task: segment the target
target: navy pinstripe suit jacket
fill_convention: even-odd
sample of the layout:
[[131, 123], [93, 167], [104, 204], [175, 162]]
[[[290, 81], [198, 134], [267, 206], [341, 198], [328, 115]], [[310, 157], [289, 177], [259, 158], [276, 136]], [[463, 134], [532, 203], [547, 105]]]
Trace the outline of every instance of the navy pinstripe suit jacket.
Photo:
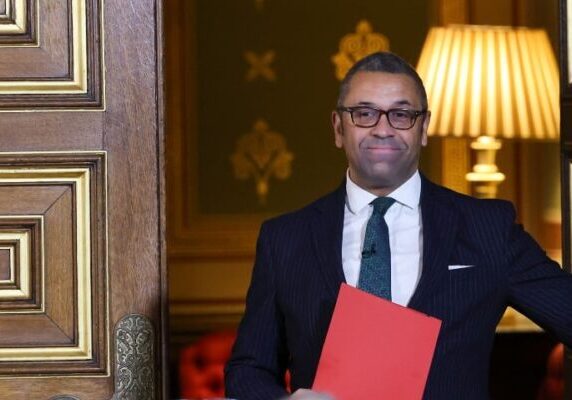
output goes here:
[[[515, 211], [509, 202], [497, 200], [479, 200], [450, 191], [422, 178], [421, 205], [423, 233], [423, 262], [421, 278], [408, 307], [439, 318], [443, 322], [423, 399], [450, 399], [479, 400], [488, 399], [488, 375], [490, 354], [496, 326], [508, 305], [513, 306], [566, 343], [572, 346], [572, 275], [561, 270], [515, 221]], [[244, 317], [241, 323], [231, 359], [226, 368], [226, 384], [227, 396], [241, 400], [268, 400], [280, 398], [286, 394], [283, 380], [285, 369], [290, 369], [292, 390], [311, 387], [340, 284], [344, 281], [341, 259], [341, 250], [345, 195], [345, 183], [339, 189], [298, 211], [275, 218], [264, 223], [259, 236], [256, 259]], [[475, 265], [470, 268], [449, 270], [448, 265]]]

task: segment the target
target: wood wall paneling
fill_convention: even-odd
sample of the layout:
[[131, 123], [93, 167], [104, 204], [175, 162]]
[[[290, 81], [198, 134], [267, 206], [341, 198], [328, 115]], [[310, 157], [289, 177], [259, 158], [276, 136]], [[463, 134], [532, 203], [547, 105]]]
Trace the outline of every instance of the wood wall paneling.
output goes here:
[[168, 249], [171, 287], [170, 294], [170, 311], [173, 334], [185, 336], [190, 332], [205, 331], [235, 326], [243, 311], [243, 301], [250, 273], [258, 228], [265, 215], [208, 215], [200, 212], [198, 201], [198, 164], [199, 152], [198, 139], [197, 46], [197, 6], [196, 1], [183, 1], [178, 0], [165, 3], [165, 13], [173, 18], [166, 26], [166, 69], [168, 98], [166, 127], [167, 131], [166, 146], [168, 150], [167, 170], [168, 206]]
[[[389, 36], [392, 48], [415, 62], [427, 29], [427, 4], [421, 0], [407, 7], [399, 3], [392, 3], [381, 9], [376, 2], [366, 2], [358, 7], [351, 1], [338, 2], [327, 13], [332, 22], [326, 30], [315, 22], [323, 18], [324, 2], [266, 3], [259, 9], [254, 2], [230, 2], [215, 8], [210, 2], [174, 0], [165, 4], [166, 26], [167, 127], [168, 253], [172, 286], [170, 306], [172, 321], [179, 321], [172, 331], [176, 336], [180, 330], [208, 331], [225, 325], [234, 327], [241, 316], [255, 251], [255, 243], [261, 221], [271, 216], [303, 206], [338, 185], [343, 177], [346, 165], [342, 152], [335, 148], [329, 120], [339, 85], [331, 59], [339, 49], [340, 39], [355, 30], [360, 19], [370, 19], [375, 30]], [[257, 199], [253, 181], [240, 181], [234, 177], [229, 159], [237, 140], [252, 129], [253, 121], [264, 118], [272, 129], [282, 134], [294, 156], [291, 179], [271, 182], [268, 203], [262, 207]], [[275, 53], [276, 81], [267, 82], [262, 79], [247, 82], [244, 77], [249, 68], [243, 56], [246, 51], [260, 53], [271, 48]], [[406, 12], [416, 29], [405, 31], [387, 13], [388, 9]], [[298, 29], [292, 29], [288, 15], [300, 17]], [[243, 23], [238, 24], [237, 13], [249, 20], [246, 31]], [[296, 49], [287, 43], [298, 42]]]

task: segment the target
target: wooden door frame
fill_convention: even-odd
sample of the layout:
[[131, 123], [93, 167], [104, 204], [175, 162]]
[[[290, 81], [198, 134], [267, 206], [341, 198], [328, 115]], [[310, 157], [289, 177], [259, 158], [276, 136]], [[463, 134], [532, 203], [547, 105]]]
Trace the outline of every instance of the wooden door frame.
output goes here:
[[[569, 272], [572, 272], [571, 262], [572, 258], [571, 209], [572, 200], [571, 183], [570, 185], [572, 161], [572, 53], [569, 49], [572, 39], [572, 20], [570, 16], [572, 12], [572, 0], [560, 0], [560, 95], [560, 111], [561, 121], [560, 125], [561, 137], [561, 164], [562, 212], [563, 268]], [[564, 373], [565, 385], [565, 399], [572, 399], [572, 351], [568, 348], [565, 353], [565, 369]]]

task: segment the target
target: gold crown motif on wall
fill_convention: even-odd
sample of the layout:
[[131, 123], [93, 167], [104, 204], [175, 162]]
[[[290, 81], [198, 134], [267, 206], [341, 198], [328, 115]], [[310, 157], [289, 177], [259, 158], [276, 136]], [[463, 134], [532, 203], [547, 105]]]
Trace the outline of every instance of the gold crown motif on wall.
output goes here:
[[373, 32], [370, 22], [366, 20], [360, 20], [357, 25], [355, 33], [348, 34], [342, 37], [339, 46], [339, 52], [333, 56], [331, 59], [336, 68], [335, 75], [341, 81], [349, 70], [357, 61], [370, 54], [380, 51], [389, 51], [389, 40], [385, 35]]
[[270, 130], [268, 123], [263, 119], [258, 119], [254, 124], [252, 131], [244, 135], [238, 139], [235, 152], [231, 155], [230, 160], [234, 168], [234, 174], [237, 179], [245, 180], [251, 177], [254, 178], [256, 185], [256, 191], [260, 204], [265, 204], [267, 195], [269, 190], [269, 181], [272, 176], [279, 179], [284, 180], [290, 177], [291, 173], [291, 165], [294, 155], [288, 150], [285, 138], [279, 133]]

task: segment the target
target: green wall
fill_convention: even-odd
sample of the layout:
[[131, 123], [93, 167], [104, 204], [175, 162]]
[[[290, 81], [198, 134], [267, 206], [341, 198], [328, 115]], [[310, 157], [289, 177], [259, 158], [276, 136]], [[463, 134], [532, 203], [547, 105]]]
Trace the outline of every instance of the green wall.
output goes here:
[[[374, 31], [388, 37], [391, 49], [415, 65], [428, 29], [428, 4], [422, 0], [397, 1], [305, 0], [198, 0], [198, 49], [199, 161], [199, 205], [201, 213], [211, 214], [275, 213], [298, 208], [336, 187], [344, 175], [346, 166], [343, 153], [334, 147], [329, 115], [335, 104], [339, 84], [331, 58], [337, 51], [342, 36], [355, 32], [358, 21], [365, 19], [370, 22]], [[293, 156], [291, 177], [285, 180], [271, 179], [266, 204], [261, 204], [256, 194], [254, 180], [236, 180], [230, 159], [239, 137], [251, 131], [254, 123], [259, 118], [266, 120], [272, 130], [283, 135]], [[244, 52], [262, 53], [269, 50], [275, 51], [275, 58], [271, 65], [277, 76], [274, 82], [259, 78], [249, 82], [245, 79], [249, 66], [244, 57]]]

